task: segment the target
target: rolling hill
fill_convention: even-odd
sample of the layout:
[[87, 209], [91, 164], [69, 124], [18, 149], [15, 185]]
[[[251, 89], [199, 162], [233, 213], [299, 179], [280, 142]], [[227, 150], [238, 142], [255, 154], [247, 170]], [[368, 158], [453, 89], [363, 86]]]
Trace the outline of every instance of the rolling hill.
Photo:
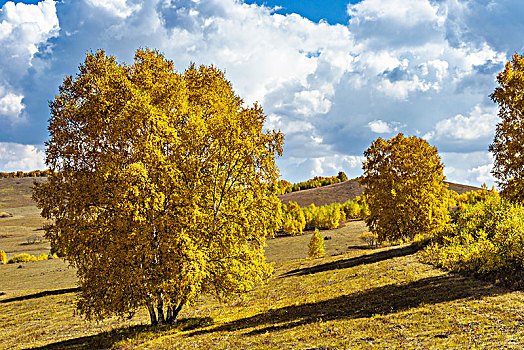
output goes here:
[[[310, 233], [300, 236], [276, 237], [267, 241], [266, 258], [274, 267], [274, 275], [243, 296], [235, 296], [227, 300], [219, 300], [205, 294], [194, 304], [183, 309], [176, 325], [150, 326], [147, 311], [141, 308], [132, 318], [108, 318], [101, 322], [85, 320], [74, 311], [77, 288], [75, 270], [59, 259], [0, 265], [0, 349], [265, 349], [388, 349], [392, 348], [443, 349], [499, 348], [524, 349], [524, 292], [507, 289], [478, 279], [449, 272], [421, 262], [417, 256], [417, 246], [386, 246], [373, 249], [358, 237], [366, 230], [364, 221], [353, 221], [335, 230], [324, 231], [326, 257], [306, 260]], [[0, 179], [0, 211], [7, 211], [14, 216], [0, 219], [0, 249], [8, 252], [8, 258], [20, 253], [38, 254], [49, 251], [49, 242], [27, 245], [26, 237], [41, 233], [43, 220], [29, 195], [33, 179]], [[288, 194], [286, 198], [300, 196], [305, 201], [330, 201], [351, 198], [363, 192], [355, 180], [344, 183]], [[453, 184], [452, 189], [462, 192], [477, 188]]]
[[[348, 200], [352, 200], [356, 197], [362, 195], [364, 188], [359, 184], [357, 179], [352, 179], [344, 182], [311, 189], [288, 193], [280, 196], [279, 197], [284, 205], [291, 201], [298, 203], [300, 207], [305, 207], [313, 203], [317, 206], [330, 204], [333, 203], [343, 203]], [[481, 190], [480, 188], [472, 186], [446, 182], [448, 185], [448, 189], [452, 190], [460, 194], [471, 191]]]

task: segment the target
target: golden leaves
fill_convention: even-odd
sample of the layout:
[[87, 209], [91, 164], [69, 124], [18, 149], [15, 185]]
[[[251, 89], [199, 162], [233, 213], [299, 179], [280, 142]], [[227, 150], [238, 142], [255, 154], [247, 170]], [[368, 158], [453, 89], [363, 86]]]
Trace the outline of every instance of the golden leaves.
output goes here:
[[172, 61], [166, 60], [158, 51], [137, 50], [133, 65], [119, 64], [103, 51], [88, 54], [76, 77], [66, 77], [58, 95], [51, 103], [50, 140], [47, 145], [47, 163], [54, 172], [45, 184], [37, 186], [33, 195], [46, 218], [54, 219], [55, 225], [45, 234], [67, 253], [66, 259], [77, 266], [82, 292], [79, 308], [88, 317], [100, 318], [114, 313], [122, 315], [143, 305], [158, 302], [173, 305], [191, 303], [202, 291], [213, 291], [221, 296], [244, 291], [265, 278], [271, 270], [265, 262], [262, 246], [266, 235], [275, 229], [279, 202], [276, 194], [278, 174], [274, 158], [282, 153], [282, 133], [262, 130], [265, 117], [260, 106], [246, 107], [225, 78], [223, 72], [213, 67], [191, 65], [184, 73], [175, 72]]
[[524, 128], [524, 58], [516, 53], [512, 56], [512, 60], [507, 63], [504, 70], [498, 74], [497, 81], [499, 85], [490, 96], [493, 101], [499, 104], [499, 116], [502, 120], [497, 124], [496, 131], [493, 143], [489, 148], [494, 156], [494, 166], [492, 172], [495, 178], [497, 178], [502, 189], [501, 194], [505, 198], [519, 202], [524, 202], [524, 135], [522, 131]]
[[376, 139], [364, 153], [366, 159], [363, 165], [364, 175], [359, 182], [365, 186], [364, 195], [370, 211], [369, 215], [365, 219], [372, 232], [377, 235], [380, 241], [412, 238], [418, 234], [426, 236], [436, 233], [449, 221], [447, 210], [447, 192], [443, 174], [443, 165], [438, 154], [436, 147], [432, 147], [424, 140], [414, 136], [406, 138], [401, 133], [389, 140]]

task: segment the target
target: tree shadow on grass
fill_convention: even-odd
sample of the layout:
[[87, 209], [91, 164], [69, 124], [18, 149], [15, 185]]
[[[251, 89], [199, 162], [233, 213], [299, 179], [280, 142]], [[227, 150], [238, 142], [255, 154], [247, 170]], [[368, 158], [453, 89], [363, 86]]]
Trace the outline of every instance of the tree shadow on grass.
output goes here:
[[237, 320], [212, 329], [196, 331], [192, 335], [224, 331], [233, 331], [251, 328], [257, 328], [246, 333], [248, 335], [264, 333], [268, 331], [284, 330], [311, 323], [316, 322], [320, 319], [324, 321], [342, 319], [368, 318], [374, 315], [385, 315], [402, 311], [428, 304], [434, 304], [461, 299], [479, 299], [483, 297], [504, 293], [506, 290], [481, 281], [453, 274], [426, 278], [405, 284], [392, 284], [353, 293], [322, 301], [284, 307], [250, 317]]
[[27, 300], [39, 298], [51, 295], [58, 295], [71, 293], [75, 293], [80, 291], [80, 288], [76, 287], [74, 288], [69, 288], [53, 290], [49, 290], [36, 293], [27, 295], [0, 300], [0, 303], [9, 303], [11, 302]]
[[312, 274], [320, 272], [347, 268], [374, 263], [396, 257], [401, 257], [413, 254], [424, 247], [421, 245], [412, 245], [391, 249], [374, 253], [352, 258], [335, 261], [306, 268], [297, 269], [289, 271], [281, 275], [281, 278], [292, 276], [296, 276]]
[[164, 335], [169, 332], [186, 331], [193, 330], [211, 325], [214, 321], [209, 317], [198, 317], [194, 318], [180, 318], [175, 325], [159, 325], [155, 326], [147, 325], [139, 325], [114, 329], [109, 331], [90, 336], [80, 337], [50, 344], [36, 348], [30, 348], [33, 350], [63, 350], [104, 349], [112, 348], [114, 344], [126, 339], [150, 339], [155, 338], [157, 334]]

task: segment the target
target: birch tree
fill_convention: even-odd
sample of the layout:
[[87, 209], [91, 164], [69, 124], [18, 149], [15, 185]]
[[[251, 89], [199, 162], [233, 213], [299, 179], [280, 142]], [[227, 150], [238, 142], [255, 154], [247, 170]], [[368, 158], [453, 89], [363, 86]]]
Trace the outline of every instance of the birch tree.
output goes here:
[[57, 96], [50, 102], [51, 114], [49, 125], [50, 140], [46, 144], [46, 164], [52, 171], [45, 183], [35, 184], [33, 196], [44, 217], [54, 222], [46, 228], [46, 238], [65, 253], [65, 260], [77, 269], [80, 291], [76, 307], [89, 319], [102, 319], [111, 315], [130, 316], [139, 308], [147, 307], [152, 323], [174, 322], [182, 307], [192, 303], [203, 293], [212, 293], [223, 299], [247, 291], [270, 275], [272, 269], [265, 261], [263, 248], [266, 236], [273, 231], [279, 205], [275, 158], [282, 153], [283, 136], [280, 132], [264, 130], [265, 115], [260, 105], [246, 106], [218, 68], [192, 65], [183, 73], [176, 72], [172, 62], [156, 51], [141, 49], [136, 51], [133, 64], [120, 63], [103, 51], [88, 54], [77, 75], [65, 77]]
[[364, 153], [366, 159], [363, 164], [364, 176], [358, 180], [365, 186], [364, 197], [369, 207], [369, 214], [365, 218], [366, 223], [373, 234], [377, 235], [379, 241], [390, 240], [406, 240], [411, 239], [417, 234], [424, 236], [430, 236], [438, 232], [449, 220], [447, 201], [448, 192], [444, 180], [443, 170], [444, 166], [435, 147], [430, 146], [425, 140], [414, 136], [405, 138], [402, 133], [388, 140], [377, 138]]

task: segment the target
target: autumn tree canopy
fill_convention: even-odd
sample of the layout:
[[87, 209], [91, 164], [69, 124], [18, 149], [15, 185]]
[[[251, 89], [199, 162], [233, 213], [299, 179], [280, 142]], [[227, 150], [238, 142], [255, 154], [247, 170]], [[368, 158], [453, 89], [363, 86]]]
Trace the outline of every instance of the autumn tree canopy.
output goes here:
[[192, 302], [202, 293], [213, 293], [222, 298], [249, 290], [256, 283], [267, 277], [271, 270], [264, 257], [265, 236], [277, 225], [274, 221], [280, 204], [276, 196], [278, 173], [274, 158], [282, 153], [283, 135], [274, 131], [263, 131], [265, 116], [260, 106], [245, 107], [222, 72], [214, 67], [192, 65], [183, 73], [175, 72], [173, 63], [156, 51], [139, 49], [132, 64], [119, 63], [103, 51], [88, 54], [77, 75], [65, 77], [57, 95], [51, 103], [50, 138], [46, 145], [46, 163], [51, 171], [47, 182], [35, 185], [33, 197], [45, 217], [54, 223], [46, 229], [46, 237], [65, 254], [65, 259], [76, 268], [81, 290], [77, 306], [87, 318], [101, 319], [111, 315], [129, 316], [139, 307], [148, 307], [152, 323], [173, 322], [182, 307]]
[[373, 141], [371, 145], [364, 153], [366, 159], [363, 164], [364, 176], [358, 181], [365, 186], [364, 196], [369, 208], [370, 213], [365, 218], [366, 223], [372, 232], [377, 235], [379, 241], [405, 239], [411, 239], [417, 234], [428, 236], [438, 232], [449, 219], [447, 207], [447, 189], [444, 183], [443, 166], [436, 148], [431, 146], [423, 139], [414, 136], [405, 138], [401, 133], [388, 140], [380, 138]]
[[498, 74], [497, 81], [499, 85], [494, 91], [491, 97], [493, 101], [499, 104], [499, 116], [501, 120], [497, 125], [493, 144], [489, 147], [494, 157], [494, 166], [492, 173], [497, 180], [501, 190], [501, 195], [508, 199], [522, 203], [524, 202], [524, 88], [524, 57], [515, 53], [511, 61], [507, 62], [504, 70]]

